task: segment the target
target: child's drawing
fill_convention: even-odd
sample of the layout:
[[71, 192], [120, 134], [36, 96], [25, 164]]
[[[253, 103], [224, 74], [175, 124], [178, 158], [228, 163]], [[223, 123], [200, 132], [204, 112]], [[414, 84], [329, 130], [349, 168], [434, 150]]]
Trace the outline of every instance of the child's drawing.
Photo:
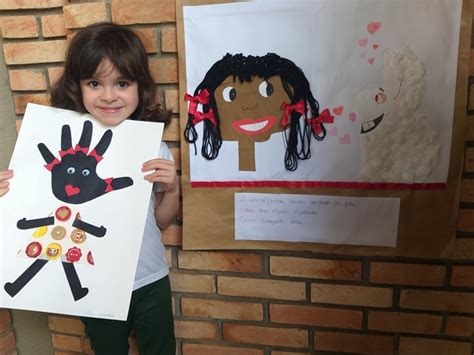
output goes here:
[[[82, 286], [74, 265], [76, 263], [94, 265], [93, 257], [87, 243], [87, 236], [104, 237], [107, 231], [106, 227], [83, 220], [79, 212], [74, 212], [67, 204], [58, 208], [48, 216], [31, 219], [23, 218], [17, 221], [17, 228], [21, 230], [33, 230], [31, 239], [26, 246], [19, 251], [18, 256], [33, 259], [33, 263], [13, 282], [7, 282], [3, 288], [12, 298], [50, 261], [61, 261], [68, 282], [75, 302], [88, 295], [89, 289]], [[112, 140], [112, 131], [107, 129], [93, 150], [89, 151], [92, 135], [92, 122], [85, 120], [82, 133], [77, 145], [73, 147], [71, 137], [70, 125], [63, 125], [61, 135], [61, 150], [58, 158], [52, 153], [45, 144], [39, 143], [38, 148], [46, 164], [45, 166], [51, 173], [51, 185], [53, 194], [62, 202], [75, 205], [85, 203], [109, 192], [125, 188], [133, 185], [133, 181], [130, 177], [110, 178], [103, 179], [98, 176], [96, 169], [98, 164], [102, 159]]]

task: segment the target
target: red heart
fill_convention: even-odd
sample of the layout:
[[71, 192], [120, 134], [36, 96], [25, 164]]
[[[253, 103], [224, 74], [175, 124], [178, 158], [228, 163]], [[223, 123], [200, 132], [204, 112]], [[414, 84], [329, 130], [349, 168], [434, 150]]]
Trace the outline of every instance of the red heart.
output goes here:
[[66, 193], [68, 196], [72, 196], [78, 194], [80, 192], [80, 188], [72, 186], [73, 185], [66, 185], [65, 188]]
[[371, 57], [373, 58], [369, 58], [368, 61], [371, 65], [372, 63], [373, 65], [375, 58]]
[[372, 35], [381, 27], [381, 23], [378, 21], [371, 21], [367, 26], [367, 31]]
[[373, 44], [374, 51], [375, 50], [380, 46], [377, 44]]
[[342, 105], [340, 105], [334, 108], [333, 109], [333, 113], [339, 116], [342, 115], [344, 108]]

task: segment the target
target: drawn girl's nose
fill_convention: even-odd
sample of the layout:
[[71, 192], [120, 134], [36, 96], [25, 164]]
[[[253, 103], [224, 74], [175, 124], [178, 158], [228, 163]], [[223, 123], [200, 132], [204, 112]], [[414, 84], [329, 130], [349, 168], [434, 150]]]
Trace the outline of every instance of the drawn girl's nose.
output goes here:
[[252, 105], [248, 105], [250, 104], [244, 105], [242, 105], [242, 110], [252, 110], [258, 108], [259, 104], [260, 103], [256, 102]]

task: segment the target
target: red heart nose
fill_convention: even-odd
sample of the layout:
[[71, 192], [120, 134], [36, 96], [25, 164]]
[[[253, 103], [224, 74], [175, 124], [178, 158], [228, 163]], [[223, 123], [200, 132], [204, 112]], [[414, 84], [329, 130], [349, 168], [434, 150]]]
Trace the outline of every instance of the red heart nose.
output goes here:
[[65, 188], [66, 193], [68, 196], [72, 196], [78, 194], [80, 192], [80, 188], [70, 185], [66, 185]]

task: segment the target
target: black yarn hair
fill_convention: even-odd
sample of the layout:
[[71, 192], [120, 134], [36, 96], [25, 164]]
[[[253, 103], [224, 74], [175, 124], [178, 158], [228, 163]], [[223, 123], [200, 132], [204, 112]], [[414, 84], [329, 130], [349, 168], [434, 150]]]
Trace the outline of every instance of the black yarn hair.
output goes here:
[[[216, 126], [208, 120], [203, 120], [203, 141], [201, 149], [202, 156], [211, 161], [218, 156], [222, 141], [220, 126], [220, 118], [214, 95], [216, 88], [229, 76], [233, 76], [235, 81], [237, 77], [241, 83], [252, 81], [252, 77], [257, 76], [265, 80], [277, 75], [281, 77], [282, 85], [290, 100], [289, 104], [292, 105], [302, 100], [305, 104], [305, 117], [311, 117], [315, 118], [319, 116], [319, 106], [310, 89], [310, 85], [302, 70], [290, 60], [273, 53], [268, 53], [263, 56], [257, 56], [237, 54], [233, 55], [227, 53], [222, 59], [213, 64], [206, 74], [204, 78], [194, 91], [194, 97], [206, 89], [209, 93], [209, 103], [202, 106], [203, 113], [207, 113], [212, 109], [217, 122]], [[284, 161], [286, 170], [295, 171], [298, 166], [298, 161], [311, 158], [310, 143], [312, 130], [310, 124], [305, 120], [299, 120], [303, 115], [293, 110], [288, 124], [289, 130], [285, 126], [284, 134], [286, 145]], [[194, 123], [194, 113], [188, 113], [188, 121], [184, 133], [186, 141], [195, 144], [198, 138]], [[321, 140], [326, 136], [326, 131], [323, 125], [319, 123], [321, 129], [320, 134], [313, 133], [316, 140]], [[312, 115], [308, 115], [308, 105], [310, 110]]]

